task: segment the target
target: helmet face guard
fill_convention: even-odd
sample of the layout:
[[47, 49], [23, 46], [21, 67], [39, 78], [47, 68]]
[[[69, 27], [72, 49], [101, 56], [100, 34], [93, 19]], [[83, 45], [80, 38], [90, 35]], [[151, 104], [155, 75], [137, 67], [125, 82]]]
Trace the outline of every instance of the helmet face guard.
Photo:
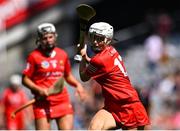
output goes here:
[[104, 44], [105, 37], [101, 35], [99, 35], [95, 33], [90, 33], [89, 36], [91, 43], [91, 49], [96, 53], [100, 52], [101, 50], [102, 52], [102, 47], [98, 44], [101, 43], [103, 42]]
[[97, 41], [98, 43], [104, 41], [105, 40], [105, 36], [100, 35], [93, 32], [94, 33], [89, 33], [89, 37], [91, 42]]

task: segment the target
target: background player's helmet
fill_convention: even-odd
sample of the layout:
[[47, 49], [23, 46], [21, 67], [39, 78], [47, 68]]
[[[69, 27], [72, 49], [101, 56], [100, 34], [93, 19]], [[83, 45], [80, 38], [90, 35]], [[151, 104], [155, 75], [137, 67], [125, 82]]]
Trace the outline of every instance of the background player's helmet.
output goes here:
[[42, 37], [44, 34], [49, 33], [55, 33], [56, 35], [56, 29], [54, 25], [50, 23], [43, 23], [39, 25], [37, 29], [38, 37]]
[[[92, 24], [89, 29], [89, 33], [90, 39], [94, 36], [92, 35], [97, 35], [107, 38], [108, 40], [112, 40], [113, 36], [113, 27], [109, 24], [105, 22], [98, 22], [93, 24]], [[106, 44], [108, 44], [111, 42], [106, 42]]]
[[21, 76], [18, 74], [14, 74], [10, 77], [10, 81], [9, 79], [11, 85], [21, 85]]
[[22, 79], [20, 75], [18, 74], [14, 74], [10, 77], [9, 81], [10, 83], [10, 87], [13, 92], [16, 92], [19, 88], [21, 85], [21, 81], [22, 83], [21, 79]]

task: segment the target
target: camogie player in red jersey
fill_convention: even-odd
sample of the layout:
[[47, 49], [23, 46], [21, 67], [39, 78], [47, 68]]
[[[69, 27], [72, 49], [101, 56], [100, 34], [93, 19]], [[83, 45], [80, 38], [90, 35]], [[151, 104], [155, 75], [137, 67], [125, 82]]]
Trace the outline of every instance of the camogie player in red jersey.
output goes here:
[[43, 23], [38, 26], [37, 33], [38, 33], [37, 42], [38, 47], [28, 55], [26, 68], [23, 71], [23, 77], [22, 81], [25, 86], [30, 89], [33, 94], [35, 95], [36, 101], [33, 105], [33, 109], [35, 118], [35, 125], [37, 130], [50, 130], [50, 120], [55, 118], [58, 128], [59, 129], [64, 130], [69, 129], [73, 129], [73, 110], [67, 89], [65, 88], [58, 94], [49, 95], [48, 88], [52, 87], [57, 80], [62, 77], [66, 80], [66, 82], [72, 86], [76, 87], [76, 91], [79, 95], [81, 100], [83, 100], [85, 96], [85, 91], [81, 84], [75, 78], [71, 72], [71, 68], [69, 59], [67, 53], [63, 50], [57, 47], [56, 46], [56, 41], [57, 35], [56, 30], [54, 25], [50, 23]]
[[100, 84], [102, 88], [102, 93], [105, 100], [104, 103], [104, 107], [98, 111], [90, 122], [89, 129], [96, 129], [100, 130], [111, 129], [122, 128], [123, 130], [127, 130], [131, 129], [138, 130], [138, 129], [143, 130], [145, 126], [149, 124], [149, 119], [147, 115], [146, 111], [141, 102], [136, 91], [130, 82], [127, 72], [123, 63], [122, 58], [115, 48], [110, 45], [113, 37], [113, 27], [107, 23], [103, 22], [99, 22], [91, 25], [89, 29], [89, 34], [92, 50], [96, 53], [92, 58], [88, 57], [86, 52], [87, 46], [81, 50], [82, 60], [80, 63], [80, 68], [79, 68], [81, 80], [85, 82], [91, 78], [96, 80]]
[[22, 88], [21, 82], [21, 78], [19, 74], [13, 74], [10, 78], [9, 84], [10, 84], [2, 93], [2, 106], [4, 110], [5, 126], [6, 126], [5, 129], [10, 130], [23, 130], [27, 129], [26, 125], [28, 120], [29, 123], [31, 123], [31, 115], [33, 115], [29, 112], [31, 112], [30, 108], [27, 108], [27, 109], [23, 111], [18, 113], [14, 119], [12, 119], [11, 114], [14, 110], [26, 103], [28, 101], [28, 97], [25, 92]]

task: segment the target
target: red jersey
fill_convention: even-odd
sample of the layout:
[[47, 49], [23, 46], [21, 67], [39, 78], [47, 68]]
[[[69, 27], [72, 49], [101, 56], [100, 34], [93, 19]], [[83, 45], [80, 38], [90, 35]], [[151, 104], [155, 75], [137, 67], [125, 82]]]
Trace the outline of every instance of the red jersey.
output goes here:
[[109, 101], [120, 102], [126, 102], [139, 101], [138, 95], [136, 91], [132, 86], [131, 84], [127, 73], [123, 62], [121, 57], [117, 51], [111, 46], [108, 46], [101, 52], [92, 57], [90, 62], [86, 70], [86, 73], [97, 81], [102, 87], [102, 92], [105, 99], [105, 102]]
[[[53, 51], [50, 57], [46, 57], [39, 49], [35, 49], [34, 51], [30, 53], [27, 59], [27, 64], [26, 69], [23, 70], [23, 74], [27, 75], [34, 83], [43, 88], [49, 88], [61, 77], [68, 75], [68, 74], [71, 70], [70, 63], [67, 53], [61, 49], [56, 47]], [[67, 99], [68, 95], [67, 90], [65, 87], [62, 92], [58, 94], [49, 96], [48, 97], [47, 99], [49, 100], [51, 105], [54, 104], [58, 103], [63, 99]]]
[[5, 109], [5, 113], [6, 119], [7, 129], [24, 129], [24, 120], [25, 118], [23, 113], [25, 112], [20, 112], [16, 115], [15, 119], [12, 119], [11, 117], [11, 113], [18, 108], [27, 102], [27, 100], [28, 100], [24, 91], [23, 90], [19, 90], [16, 92], [14, 92], [10, 89], [8, 88], [4, 90], [3, 95], [3, 102]]

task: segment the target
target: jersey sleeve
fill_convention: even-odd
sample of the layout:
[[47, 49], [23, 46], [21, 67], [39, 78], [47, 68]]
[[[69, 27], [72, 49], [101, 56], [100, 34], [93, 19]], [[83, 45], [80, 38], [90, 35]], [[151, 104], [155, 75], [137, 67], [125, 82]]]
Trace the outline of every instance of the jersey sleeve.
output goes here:
[[105, 74], [106, 74], [106, 68], [103, 62], [100, 58], [95, 58], [91, 59], [91, 60], [86, 70], [86, 74], [89, 76], [94, 78], [94, 79], [99, 77]]
[[67, 76], [71, 70], [70, 60], [69, 59], [68, 55], [66, 55], [65, 62], [65, 66], [64, 75]]
[[32, 56], [30, 55], [29, 55], [26, 61], [26, 67], [23, 71], [22, 73], [25, 75], [28, 75], [26, 76], [31, 77], [34, 71], [35, 67], [35, 62]]

